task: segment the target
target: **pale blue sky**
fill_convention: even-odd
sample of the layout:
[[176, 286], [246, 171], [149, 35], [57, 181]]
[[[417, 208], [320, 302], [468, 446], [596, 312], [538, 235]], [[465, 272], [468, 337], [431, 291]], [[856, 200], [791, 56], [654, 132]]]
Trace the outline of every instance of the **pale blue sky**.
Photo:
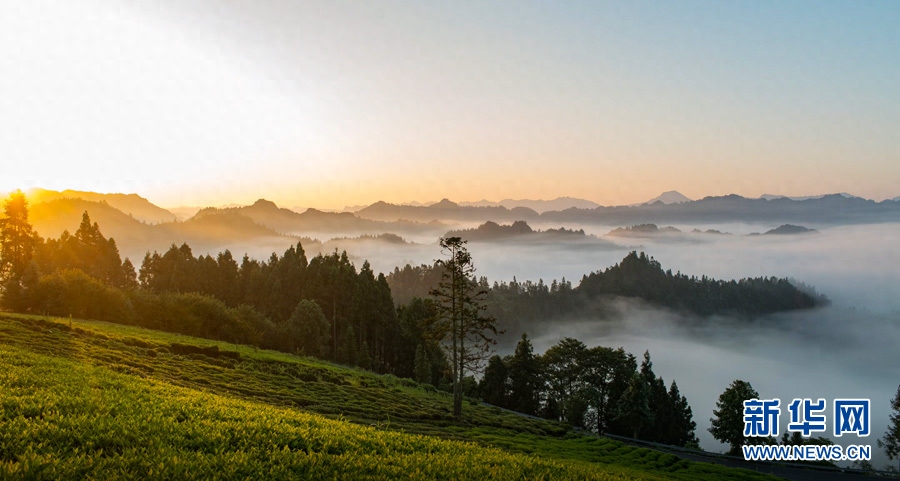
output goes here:
[[245, 202], [264, 196], [285, 205], [336, 207], [377, 201], [581, 197], [607, 204], [639, 202], [673, 188], [693, 198], [731, 193], [807, 195], [844, 191], [879, 200], [900, 195], [900, 14], [900, 2], [813, 1], [704, 2], [444, 2], [148, 1], [127, 3], [93, 0], [77, 3], [40, 0], [14, 6], [0, 21], [0, 161], [5, 172], [0, 189], [35, 186], [138, 192], [164, 205]]

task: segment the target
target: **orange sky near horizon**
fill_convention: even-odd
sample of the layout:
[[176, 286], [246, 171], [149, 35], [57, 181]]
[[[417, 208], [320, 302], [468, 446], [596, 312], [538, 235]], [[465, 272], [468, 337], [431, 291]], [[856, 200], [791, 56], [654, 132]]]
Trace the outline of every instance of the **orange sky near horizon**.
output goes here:
[[336, 209], [384, 200], [395, 204], [412, 201], [584, 198], [606, 206], [639, 203], [673, 189], [693, 199], [733, 193], [753, 198], [765, 194], [801, 196], [843, 192], [877, 200], [900, 196], [900, 90], [900, 65], [894, 59], [900, 44], [900, 6], [889, 3], [703, 4], [682, 5], [602, 2], [565, 6], [540, 1], [527, 4], [358, 3], [337, 1], [324, 4], [276, 0], [264, 3], [194, 2], [137, 2], [36, 0], [12, 7], [0, 20], [0, 192], [34, 187], [138, 194], [163, 207], [247, 204], [264, 197], [282, 206]]

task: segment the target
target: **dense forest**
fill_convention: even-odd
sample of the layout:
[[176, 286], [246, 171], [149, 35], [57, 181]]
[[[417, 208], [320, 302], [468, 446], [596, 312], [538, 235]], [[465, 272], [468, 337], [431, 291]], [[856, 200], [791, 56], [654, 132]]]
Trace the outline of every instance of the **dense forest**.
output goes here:
[[[704, 317], [716, 314], [751, 317], [791, 310], [812, 308], [827, 305], [829, 300], [810, 287], [781, 278], [764, 277], [725, 281], [713, 279], [706, 276], [696, 277], [664, 270], [658, 261], [644, 253], [631, 252], [619, 263], [602, 271], [597, 271], [584, 276], [577, 287], [564, 278], [549, 283], [513, 280], [490, 283], [484, 276], [478, 280], [487, 291], [487, 312], [498, 319], [500, 327], [511, 333], [527, 332], [537, 323], [584, 315], [596, 318], [608, 313], [604, 301], [614, 296], [639, 298], [654, 305]], [[398, 267], [386, 277], [395, 302], [401, 304], [417, 297], [427, 297], [429, 287], [441, 276], [436, 266], [423, 265]]]
[[715, 280], [706, 276], [698, 277], [663, 270], [659, 262], [643, 253], [631, 252], [622, 262], [601, 272], [597, 271], [584, 277], [579, 286], [579, 292], [588, 299], [603, 295], [614, 295], [640, 298], [657, 305], [690, 312], [705, 316], [716, 314], [732, 314], [753, 316], [798, 309], [807, 309], [827, 304], [829, 300], [809, 289], [800, 289], [786, 279], [771, 277], [745, 278], [738, 281]]
[[206, 255], [194, 256], [189, 245], [173, 246], [164, 253], [147, 253], [137, 273], [129, 260], [121, 261], [113, 239], [106, 239], [85, 212], [81, 225], [74, 235], [65, 233], [58, 239], [32, 238], [32, 257], [17, 276], [11, 276], [4, 286], [3, 306], [14, 311], [89, 318], [136, 325], [197, 336], [256, 345], [288, 352], [296, 352], [392, 373], [403, 355], [397, 351], [409, 341], [401, 330], [385, 276], [375, 276], [367, 262], [358, 270], [351, 264], [346, 254], [319, 255], [308, 261], [301, 244], [291, 246], [280, 256], [273, 254], [266, 262], [245, 257], [238, 262], [227, 249], [215, 256]]
[[696, 447], [698, 442], [695, 433], [696, 424], [687, 400], [679, 391], [674, 380], [667, 390], [664, 380], [653, 372], [649, 351], [645, 352], [639, 369], [634, 356], [620, 348], [616, 349], [600, 346], [590, 348], [576, 339], [564, 338], [541, 355], [534, 355], [528, 336], [523, 334], [512, 356], [492, 356], [477, 389], [480, 396], [490, 403], [525, 413], [563, 421], [598, 433], [611, 433], [672, 445]]
[[[228, 250], [215, 255], [194, 255], [189, 245], [171, 246], [165, 253], [147, 253], [138, 269], [120, 256], [114, 239], [107, 239], [86, 211], [75, 234], [65, 232], [57, 239], [42, 239], [30, 228], [24, 196], [14, 194], [6, 204], [0, 231], [0, 274], [3, 308], [17, 312], [97, 319], [301, 354], [408, 378], [449, 390], [450, 367], [440, 341], [428, 331], [440, 308], [429, 293], [441, 281], [441, 265], [397, 268], [388, 276], [374, 273], [367, 261], [357, 270], [345, 252], [307, 258], [301, 243], [261, 261], [244, 256], [239, 262]], [[610, 432], [679, 445], [696, 444], [689, 406], [673, 381], [669, 388], [653, 374], [648, 352], [639, 368], [634, 357], [621, 349], [589, 348], [575, 339], [564, 339], [541, 355], [535, 355], [524, 333], [513, 356], [490, 358], [478, 383], [472, 376], [465, 378], [465, 393], [503, 407], [559, 420], [599, 432]], [[485, 277], [470, 282], [487, 293], [486, 309], [508, 320], [518, 317], [550, 319], [574, 311], [599, 295], [639, 296], [658, 304], [700, 313], [735, 312], [750, 314], [813, 307], [824, 299], [802, 292], [785, 280], [771, 278], [725, 282], [664, 272], [654, 259], [633, 252], [614, 267], [585, 276], [576, 288], [564, 279], [550, 284], [512, 281], [490, 285]]]

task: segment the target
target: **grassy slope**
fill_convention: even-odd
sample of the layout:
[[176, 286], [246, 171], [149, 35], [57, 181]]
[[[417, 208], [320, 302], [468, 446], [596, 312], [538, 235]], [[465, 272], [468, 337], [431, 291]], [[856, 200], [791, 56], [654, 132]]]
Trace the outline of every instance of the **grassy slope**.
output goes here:
[[609, 440], [572, 434], [559, 424], [522, 418], [490, 407], [466, 404], [462, 421], [452, 419], [450, 397], [391, 376], [380, 376], [295, 356], [111, 324], [0, 314], [0, 478], [26, 476], [34, 479], [123, 478], [292, 478], [381, 478], [476, 479], [480, 478], [671, 479], [769, 479], [756, 473], [685, 461], [659, 452], [625, 446]]

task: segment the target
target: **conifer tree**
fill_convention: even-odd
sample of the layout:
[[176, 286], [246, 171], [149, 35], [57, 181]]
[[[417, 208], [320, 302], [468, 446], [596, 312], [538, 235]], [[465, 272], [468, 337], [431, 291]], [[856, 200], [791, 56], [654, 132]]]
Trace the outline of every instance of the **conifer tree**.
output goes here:
[[27, 201], [22, 191], [16, 191], [6, 201], [4, 207], [4, 216], [0, 221], [0, 282], [20, 277], [24, 273], [32, 259], [36, 240], [36, 236], [28, 220], [28, 212]]
[[446, 339], [450, 356], [453, 388], [454, 415], [460, 417], [463, 397], [463, 382], [468, 372], [477, 371], [488, 357], [495, 342], [493, 337], [498, 334], [495, 318], [484, 315], [486, 290], [478, 285], [474, 277], [475, 267], [470, 254], [465, 246], [466, 241], [458, 237], [447, 237], [439, 240], [442, 251], [449, 258], [436, 261], [443, 270], [441, 281], [431, 293], [436, 300], [438, 319], [433, 325], [434, 331], [441, 340]]
[[500, 356], [494, 355], [489, 360], [483, 376], [478, 388], [481, 398], [486, 402], [496, 406], [505, 407], [509, 404], [507, 403], [508, 395], [508, 382], [509, 378], [507, 365]]
[[900, 387], [899, 385], [895, 396], [891, 401], [892, 412], [890, 416], [890, 421], [887, 429], [882, 438], [877, 441], [879, 447], [883, 448], [889, 459], [894, 460], [900, 457]]
[[669, 400], [672, 406], [672, 420], [669, 433], [667, 437], [666, 443], [684, 447], [699, 447], [699, 441], [696, 436], [696, 423], [693, 419], [692, 410], [686, 398], [680, 394], [679, 390], [675, 381], [673, 380], [668, 392]]
[[539, 408], [541, 384], [542, 385], [540, 364], [533, 352], [533, 347], [526, 333], [523, 333], [516, 347], [515, 352], [508, 364], [510, 390], [509, 403], [510, 408], [519, 412], [531, 415], [537, 414]]
[[619, 403], [617, 417], [629, 428], [631, 437], [637, 439], [641, 428], [653, 422], [654, 413], [650, 409], [650, 395], [649, 388], [640, 374], [635, 373], [632, 377]]
[[425, 349], [422, 343], [419, 343], [416, 349], [414, 363], [414, 379], [418, 382], [424, 384], [432, 384], [432, 369], [431, 362]]

